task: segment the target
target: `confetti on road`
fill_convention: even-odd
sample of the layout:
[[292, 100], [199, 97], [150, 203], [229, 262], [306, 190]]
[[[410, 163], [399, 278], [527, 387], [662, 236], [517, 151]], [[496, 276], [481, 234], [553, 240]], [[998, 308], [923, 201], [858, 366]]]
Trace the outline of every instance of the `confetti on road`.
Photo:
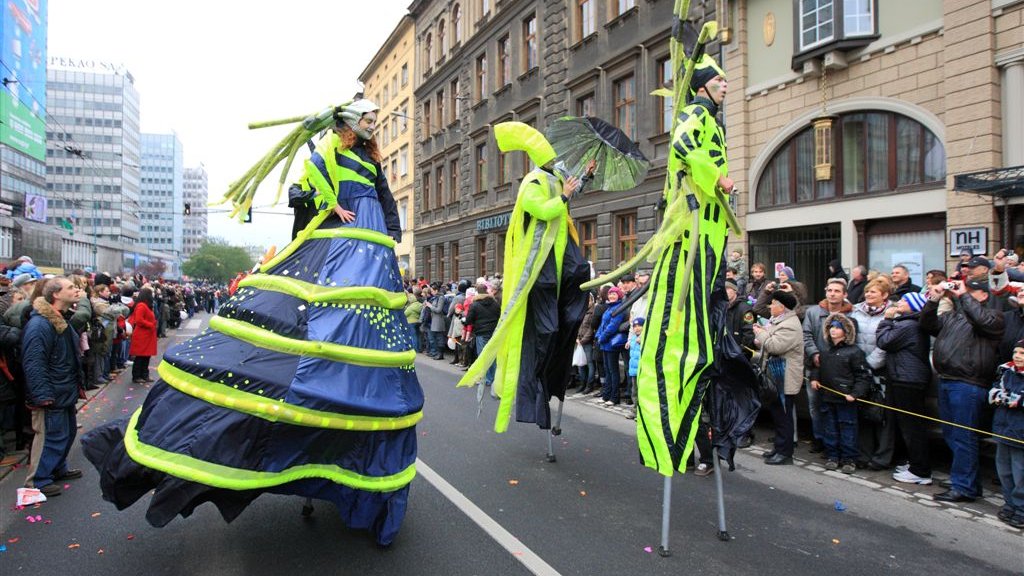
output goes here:
[[70, 488], [70, 484], [64, 484], [63, 487], [64, 490], [66, 490]]
[[519, 484], [519, 481], [514, 479], [510, 479], [508, 482], [509, 484], [514, 486]]
[[17, 543], [20, 539], [20, 537], [15, 537], [14, 538], [10, 538], [7, 542], [12, 544]]
[[69, 545], [68, 544], [68, 549], [76, 549], [80, 547], [80, 544], [76, 543], [74, 543]]
[[653, 551], [652, 547], [650, 546], [646, 546], [643, 550], [647, 553], [652, 553]]
[[104, 554], [104, 549], [98, 549], [97, 553], [101, 555]]
[[96, 512], [91, 514], [91, 517], [95, 518], [101, 516], [101, 514], [100, 512]]
[[841, 502], [840, 500], [836, 500], [834, 504], [834, 507], [835, 511], [842, 512], [847, 510], [847, 509], [846, 505]]
[[582, 490], [579, 492], [581, 496], [585, 497], [587, 494], [587, 492]]
[[134, 540], [135, 536], [132, 534], [128, 534], [127, 536], [127, 540]]
[[840, 542], [840, 540], [835, 538], [833, 538], [832, 541], [832, 543], [838, 545]]

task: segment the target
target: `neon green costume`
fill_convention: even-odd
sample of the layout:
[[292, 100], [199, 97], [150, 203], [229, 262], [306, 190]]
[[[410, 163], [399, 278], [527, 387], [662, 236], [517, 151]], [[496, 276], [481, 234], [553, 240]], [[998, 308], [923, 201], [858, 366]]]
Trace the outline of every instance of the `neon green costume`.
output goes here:
[[[728, 173], [724, 135], [715, 118], [718, 106], [708, 98], [699, 97], [681, 110], [668, 161], [665, 225], [651, 241], [659, 254], [651, 281], [641, 357], [637, 379], [638, 392], [637, 423], [639, 448], [644, 464], [670, 476], [675, 469], [685, 472], [685, 462], [693, 446], [705, 387], [701, 382], [701, 374], [713, 362], [715, 341], [725, 317], [724, 254], [728, 230], [728, 207], [716, 191], [718, 179]], [[725, 74], [706, 55], [693, 72], [701, 78]], [[692, 274], [684, 274], [684, 263], [689, 255], [693, 259]]]
[[580, 253], [576, 232], [569, 214], [561, 177], [543, 168], [555, 158], [555, 152], [542, 134], [526, 124], [509, 121], [493, 127], [501, 151], [524, 150], [538, 167], [525, 176], [521, 184], [506, 236], [502, 314], [494, 334], [458, 386], [471, 386], [479, 380], [494, 361], [498, 362], [493, 391], [501, 397], [495, 424], [496, 432], [505, 432], [515, 401], [517, 422], [534, 422], [545, 429], [550, 427], [549, 399], [553, 396], [563, 398], [570, 377], [572, 348], [586, 305], [586, 296], [578, 286], [589, 277], [589, 266]]

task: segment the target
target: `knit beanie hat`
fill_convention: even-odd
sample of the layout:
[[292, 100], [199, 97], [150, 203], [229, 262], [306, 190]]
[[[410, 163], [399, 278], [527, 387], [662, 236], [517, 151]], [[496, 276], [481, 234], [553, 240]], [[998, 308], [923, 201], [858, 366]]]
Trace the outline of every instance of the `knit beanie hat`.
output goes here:
[[910, 292], [902, 295], [902, 300], [905, 301], [913, 312], [920, 312], [926, 302], [926, 298], [919, 293], [914, 292]]

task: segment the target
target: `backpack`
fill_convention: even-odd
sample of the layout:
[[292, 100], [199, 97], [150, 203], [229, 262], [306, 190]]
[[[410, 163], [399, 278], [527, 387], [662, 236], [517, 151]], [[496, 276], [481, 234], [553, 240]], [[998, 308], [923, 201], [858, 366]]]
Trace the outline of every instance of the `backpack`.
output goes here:
[[106, 339], [106, 335], [105, 328], [100, 318], [94, 318], [89, 324], [88, 339], [90, 344], [102, 344]]

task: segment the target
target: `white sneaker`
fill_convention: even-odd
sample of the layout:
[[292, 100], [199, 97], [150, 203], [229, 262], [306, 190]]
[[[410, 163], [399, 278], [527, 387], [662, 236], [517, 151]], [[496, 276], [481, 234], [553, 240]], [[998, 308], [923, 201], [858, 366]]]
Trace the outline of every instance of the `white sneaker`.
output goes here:
[[910, 465], [909, 463], [906, 463], [898, 465], [893, 469], [897, 472], [900, 472], [909, 470]]
[[932, 484], [932, 479], [929, 477], [920, 477], [909, 471], [909, 469], [902, 470], [896, 469], [898, 470], [892, 474], [893, 479], [899, 482], [911, 484], [926, 485]]

